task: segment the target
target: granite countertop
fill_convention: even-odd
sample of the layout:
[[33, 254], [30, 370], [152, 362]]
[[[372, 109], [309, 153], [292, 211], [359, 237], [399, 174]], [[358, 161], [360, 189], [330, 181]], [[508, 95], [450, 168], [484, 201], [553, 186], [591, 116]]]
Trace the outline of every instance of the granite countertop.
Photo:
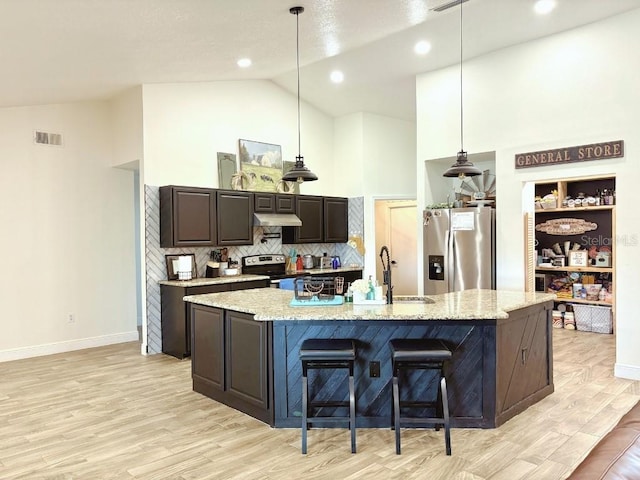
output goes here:
[[556, 299], [555, 294], [536, 292], [529, 292], [482, 290], [469, 290], [444, 294], [415, 297], [394, 297], [393, 305], [354, 305], [350, 303], [336, 306], [329, 305], [293, 307], [288, 304], [293, 297], [293, 291], [264, 288], [257, 289], [188, 296], [184, 297], [185, 301], [203, 305], [253, 314], [257, 321], [297, 320], [427, 320], [504, 319], [509, 317], [508, 312], [532, 305]]
[[270, 276], [260, 275], [252, 275], [240, 274], [238, 275], [230, 275], [211, 278], [206, 278], [206, 277], [189, 280], [163, 280], [159, 281], [159, 284], [164, 285], [182, 287], [194, 287], [201, 286], [222, 284], [262, 280], [268, 280]]

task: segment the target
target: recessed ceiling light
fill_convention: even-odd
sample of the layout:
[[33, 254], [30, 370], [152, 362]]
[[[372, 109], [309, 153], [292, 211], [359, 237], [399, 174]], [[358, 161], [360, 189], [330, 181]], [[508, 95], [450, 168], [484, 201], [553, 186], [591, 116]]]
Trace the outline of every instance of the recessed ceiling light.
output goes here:
[[537, 14], [542, 15], [550, 13], [556, 6], [556, 0], [538, 0], [534, 5], [534, 9]]
[[330, 78], [333, 83], [342, 83], [344, 79], [344, 76], [343, 72], [337, 70], [332, 72], [331, 71]]
[[431, 44], [427, 41], [420, 41], [415, 44], [414, 48], [414, 52], [419, 55], [425, 55], [430, 52], [431, 48]]
[[242, 58], [237, 61], [237, 65], [242, 68], [246, 68], [251, 66], [252, 64], [252, 63], [251, 59], [247, 58]]

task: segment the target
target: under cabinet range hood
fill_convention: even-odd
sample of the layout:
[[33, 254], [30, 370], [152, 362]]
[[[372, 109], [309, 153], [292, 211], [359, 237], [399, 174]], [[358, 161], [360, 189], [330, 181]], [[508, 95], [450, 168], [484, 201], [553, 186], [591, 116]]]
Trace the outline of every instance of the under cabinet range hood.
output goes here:
[[254, 213], [254, 219], [253, 226], [267, 226], [271, 227], [280, 226], [290, 226], [294, 227], [302, 225], [302, 220], [294, 214], [261, 213]]

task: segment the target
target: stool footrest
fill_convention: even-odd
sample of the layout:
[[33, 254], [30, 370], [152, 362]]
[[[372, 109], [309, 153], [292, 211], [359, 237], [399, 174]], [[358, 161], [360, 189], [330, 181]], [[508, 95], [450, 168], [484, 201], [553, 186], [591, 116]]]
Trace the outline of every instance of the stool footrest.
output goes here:
[[315, 416], [307, 419], [307, 424], [329, 424], [350, 422], [350, 417], [329, 417]]
[[436, 408], [439, 406], [437, 401], [420, 401], [414, 400], [416, 401], [400, 401], [399, 404], [400, 407], [418, 408], [422, 407], [429, 408]]
[[330, 401], [322, 402], [319, 401], [315, 402], [309, 402], [308, 405], [311, 408], [334, 407], [349, 407], [350, 403], [347, 401]]
[[416, 425], [424, 424], [427, 426], [437, 424], [444, 424], [445, 421], [444, 418], [436, 417], [402, 417], [400, 420], [400, 426], [411, 425], [418, 426]]
[[348, 360], [344, 359], [338, 360], [309, 360], [303, 359], [302, 362], [305, 363], [308, 369], [322, 369], [345, 368], [349, 368], [353, 362], [353, 360]]

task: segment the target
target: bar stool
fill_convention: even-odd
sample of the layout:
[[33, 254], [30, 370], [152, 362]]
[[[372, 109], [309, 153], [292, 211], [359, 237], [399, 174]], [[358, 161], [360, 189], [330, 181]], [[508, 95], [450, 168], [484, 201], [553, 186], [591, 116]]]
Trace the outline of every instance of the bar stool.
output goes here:
[[[354, 340], [348, 339], [305, 339], [301, 346], [299, 356], [302, 363], [302, 453], [307, 454], [307, 430], [311, 424], [331, 424], [348, 422], [351, 435], [351, 452], [356, 454], [355, 419], [355, 396], [354, 363], [356, 356], [356, 349]], [[349, 401], [313, 401], [309, 398], [308, 379], [308, 369], [348, 369], [349, 389]], [[321, 407], [349, 407], [349, 416], [329, 416], [313, 415], [313, 409]]]
[[[392, 427], [395, 431], [396, 454], [401, 454], [400, 437], [400, 429], [404, 426], [435, 426], [436, 431], [444, 424], [446, 453], [451, 456], [450, 423], [444, 364], [452, 358], [452, 353], [441, 340], [433, 339], [391, 339], [389, 343], [392, 357], [393, 380], [392, 387]], [[399, 381], [400, 373], [412, 370], [439, 370], [440, 384], [436, 401], [410, 400], [400, 400], [400, 388]], [[401, 407], [415, 408], [420, 407], [428, 407], [435, 408], [435, 417], [429, 417], [401, 416]]]

